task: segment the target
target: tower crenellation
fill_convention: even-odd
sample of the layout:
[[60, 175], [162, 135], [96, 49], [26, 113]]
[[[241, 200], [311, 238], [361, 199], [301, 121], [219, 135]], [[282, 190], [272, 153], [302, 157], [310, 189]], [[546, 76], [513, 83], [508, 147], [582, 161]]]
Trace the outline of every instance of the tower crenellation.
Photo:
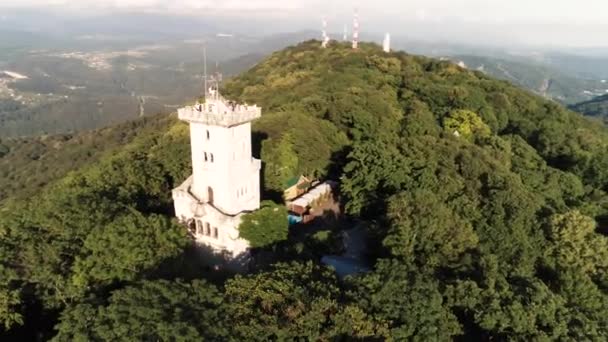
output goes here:
[[247, 241], [239, 237], [238, 229], [242, 215], [260, 208], [260, 179], [261, 161], [252, 157], [251, 122], [261, 117], [261, 108], [255, 105], [242, 104], [223, 98], [215, 86], [206, 91], [205, 100], [178, 110], [178, 118], [189, 123], [190, 131], [192, 166], [192, 175], [181, 185], [172, 191], [176, 215], [181, 222], [188, 226], [192, 234], [197, 242], [225, 255], [228, 259], [241, 258], [248, 253], [249, 245]]
[[212, 99], [208, 99], [201, 103], [179, 109], [178, 114], [179, 119], [184, 121], [204, 123], [203, 124], [230, 127], [235, 126], [243, 123], [250, 122], [261, 117], [261, 108], [256, 105], [239, 104], [233, 101], [224, 100], [226, 99], [220, 97]]

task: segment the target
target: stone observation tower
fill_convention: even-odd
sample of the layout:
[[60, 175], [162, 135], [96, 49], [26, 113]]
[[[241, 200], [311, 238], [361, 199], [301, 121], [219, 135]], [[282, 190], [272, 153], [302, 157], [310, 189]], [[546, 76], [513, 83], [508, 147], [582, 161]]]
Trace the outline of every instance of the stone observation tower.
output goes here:
[[248, 254], [249, 242], [240, 238], [238, 228], [243, 214], [260, 209], [260, 177], [261, 161], [252, 157], [251, 121], [261, 117], [261, 108], [226, 100], [219, 93], [217, 85], [206, 89], [205, 101], [178, 110], [178, 118], [189, 123], [190, 131], [193, 175], [172, 192], [176, 215], [180, 222], [186, 224], [197, 243], [204, 245], [229, 260], [246, 257]]

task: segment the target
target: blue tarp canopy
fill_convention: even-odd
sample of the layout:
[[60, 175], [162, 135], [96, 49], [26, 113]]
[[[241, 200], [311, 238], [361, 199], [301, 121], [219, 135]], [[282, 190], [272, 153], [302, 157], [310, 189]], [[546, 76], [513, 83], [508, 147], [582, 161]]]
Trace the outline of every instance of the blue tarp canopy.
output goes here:
[[289, 214], [291, 215], [288, 215], [288, 219], [289, 225], [293, 225], [302, 222], [303, 218], [299, 216], [293, 215]]

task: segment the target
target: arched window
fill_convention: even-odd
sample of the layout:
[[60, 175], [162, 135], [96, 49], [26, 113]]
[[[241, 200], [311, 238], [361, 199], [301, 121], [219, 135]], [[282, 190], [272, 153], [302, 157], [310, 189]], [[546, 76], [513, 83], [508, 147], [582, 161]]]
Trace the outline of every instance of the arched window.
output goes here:
[[204, 234], [203, 233], [203, 224], [200, 220], [196, 220], [197, 232], [200, 235]]
[[213, 236], [216, 240], [217, 239], [219, 235], [218, 228], [216, 227], [214, 227]]
[[208, 161], [208, 157], [206, 152], [204, 152], [204, 161], [207, 162]]
[[212, 152], [210, 155], [210, 160], [213, 164], [214, 160], [214, 156]]
[[206, 225], [206, 230], [205, 235], [210, 236], [211, 236], [211, 228], [210, 223], [207, 222]]

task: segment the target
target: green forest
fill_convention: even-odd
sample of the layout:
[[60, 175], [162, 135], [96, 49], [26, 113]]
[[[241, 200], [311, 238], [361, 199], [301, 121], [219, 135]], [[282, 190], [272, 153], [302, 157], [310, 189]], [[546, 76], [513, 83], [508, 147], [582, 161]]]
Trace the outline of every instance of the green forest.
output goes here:
[[[173, 220], [171, 190], [190, 174], [189, 128], [173, 116], [165, 115], [67, 138], [63, 144], [13, 140], [0, 141], [0, 172], [13, 178], [4, 182], [0, 200], [0, 340], [110, 341], [371, 341], [434, 340], [606, 341], [608, 331], [608, 129], [551, 101], [479, 72], [463, 69], [452, 63], [400, 52], [386, 53], [376, 44], [363, 44], [355, 51], [337, 42], [322, 50], [318, 41], [311, 41], [278, 52], [224, 85], [224, 97], [261, 106], [264, 114], [253, 126], [255, 152], [263, 161], [264, 206], [257, 215], [267, 220], [245, 220], [242, 234], [254, 243], [254, 254], [272, 256], [241, 275], [215, 271], [200, 264], [185, 227]], [[338, 280], [333, 270], [320, 264], [320, 257], [336, 250], [335, 238], [344, 225], [328, 223], [324, 231], [311, 235], [286, 233], [270, 212], [286, 213], [280, 203], [272, 203], [288, 179], [301, 174], [320, 179], [338, 179], [347, 222], [367, 229], [372, 271]]]

